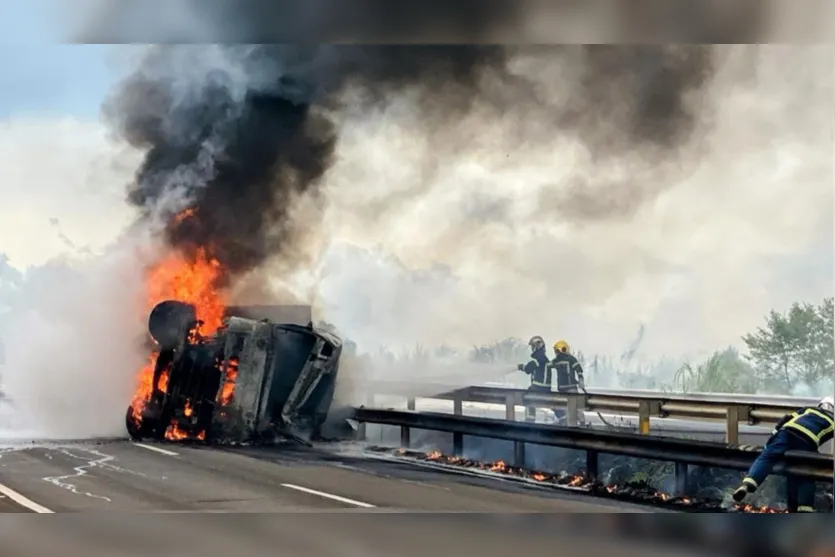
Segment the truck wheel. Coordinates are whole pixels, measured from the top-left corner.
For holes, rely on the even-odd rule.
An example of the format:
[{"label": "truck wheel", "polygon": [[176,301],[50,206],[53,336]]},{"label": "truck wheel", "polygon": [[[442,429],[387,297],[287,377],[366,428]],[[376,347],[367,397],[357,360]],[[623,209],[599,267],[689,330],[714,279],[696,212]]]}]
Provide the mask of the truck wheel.
[{"label": "truck wheel", "polygon": [[[133,417],[132,407],[128,407],[126,414],[126,428],[131,439],[135,441],[140,441],[144,439],[154,437],[156,432],[156,425],[157,421],[146,415],[143,417],[141,422],[137,424]],[[164,430],[162,435],[164,437]]]},{"label": "truck wheel", "polygon": [[126,414],[126,428],[128,433],[131,438],[136,441],[140,441],[144,437],[142,424],[137,424],[133,414],[133,410],[131,406],[128,406]]}]

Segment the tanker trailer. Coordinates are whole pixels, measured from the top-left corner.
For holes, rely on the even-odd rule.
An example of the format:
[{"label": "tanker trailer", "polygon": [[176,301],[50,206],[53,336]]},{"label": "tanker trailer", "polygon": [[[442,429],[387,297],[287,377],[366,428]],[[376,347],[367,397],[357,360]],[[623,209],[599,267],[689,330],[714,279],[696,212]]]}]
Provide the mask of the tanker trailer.
[{"label": "tanker trailer", "polygon": [[333,399],[343,341],[331,332],[309,324],[285,323],[253,318],[257,311],[243,311],[248,317],[228,315],[214,335],[201,336],[194,306],[171,299],[159,304],[150,312],[148,328],[158,352],[154,368],[153,390],[149,400],[138,410],[134,405],[128,408],[126,423],[129,434],[134,439],[200,440],[209,443],[269,442],[279,437],[318,439]]}]

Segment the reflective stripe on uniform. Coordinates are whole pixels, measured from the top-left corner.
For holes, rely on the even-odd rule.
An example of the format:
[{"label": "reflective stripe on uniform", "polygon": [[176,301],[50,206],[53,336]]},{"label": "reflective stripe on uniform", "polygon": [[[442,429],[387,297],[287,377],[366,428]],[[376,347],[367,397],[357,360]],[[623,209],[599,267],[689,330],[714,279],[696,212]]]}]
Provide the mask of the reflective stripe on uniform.
[{"label": "reflective stripe on uniform", "polygon": [[758,483],[753,479],[749,477],[745,477],[742,481],[744,484],[748,484],[752,486],[752,487],[756,489],[758,487]]},{"label": "reflective stripe on uniform", "polygon": [[[831,433],[835,430],[835,422],[828,416],[814,409],[807,409],[803,414],[793,413],[793,417],[782,427],[793,429],[802,433],[812,440],[815,444],[819,446],[823,437]],[[824,429],[817,435],[807,428],[797,423],[797,420],[808,414],[814,414],[828,422],[830,426]]]},{"label": "reflective stripe on uniform", "polygon": [[532,385],[539,386],[551,387],[551,384],[549,383],[540,382],[535,380],[532,380]]},{"label": "reflective stripe on uniform", "polygon": [[798,512],[809,512],[814,513],[815,511],[814,507],[808,506],[802,506],[804,505],[798,506],[797,511]]},{"label": "reflective stripe on uniform", "polygon": [[834,426],[835,428],[835,421],[833,421],[833,418],[824,413],[819,411],[811,408],[807,410],[807,412],[808,413],[814,414],[818,416],[832,424],[834,425],[828,429],[832,430]]}]

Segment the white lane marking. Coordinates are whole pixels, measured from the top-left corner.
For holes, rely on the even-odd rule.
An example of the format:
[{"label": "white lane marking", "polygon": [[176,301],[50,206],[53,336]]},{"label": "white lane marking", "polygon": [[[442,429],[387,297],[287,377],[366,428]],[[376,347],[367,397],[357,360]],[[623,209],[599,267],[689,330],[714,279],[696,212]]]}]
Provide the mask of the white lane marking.
[{"label": "white lane marking", "polygon": [[280,484],[284,487],[329,499],[364,508],[376,508],[375,505],[370,504],[346,498],[336,495],[315,490],[292,484]]},{"label": "white lane marking", "polygon": [[136,442],[134,442],[133,445],[139,447],[152,451],[156,452],[170,456],[179,456],[179,454],[175,452],[160,448],[154,446]]},{"label": "white lane marking", "polygon": [[21,494],[2,484],[0,484],[0,493],[1,493],[18,504],[36,513],[45,514],[53,514],[53,511],[34,502]]}]

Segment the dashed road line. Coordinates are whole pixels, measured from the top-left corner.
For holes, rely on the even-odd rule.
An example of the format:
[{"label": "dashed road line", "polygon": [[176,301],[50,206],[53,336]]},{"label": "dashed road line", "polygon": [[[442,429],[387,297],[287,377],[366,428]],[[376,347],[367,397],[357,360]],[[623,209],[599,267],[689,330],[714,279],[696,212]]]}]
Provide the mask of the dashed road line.
[{"label": "dashed road line", "polygon": [[337,501],[363,508],[376,508],[375,505],[358,501],[332,494],[315,490],[292,484],[286,484],[280,484],[286,488]]},{"label": "dashed road line", "polygon": [[148,445],[143,443],[133,442],[132,445],[139,447],[162,454],[169,456],[179,456],[179,453],[160,448],[152,445]]}]

